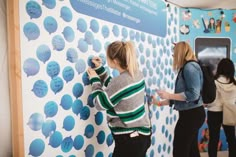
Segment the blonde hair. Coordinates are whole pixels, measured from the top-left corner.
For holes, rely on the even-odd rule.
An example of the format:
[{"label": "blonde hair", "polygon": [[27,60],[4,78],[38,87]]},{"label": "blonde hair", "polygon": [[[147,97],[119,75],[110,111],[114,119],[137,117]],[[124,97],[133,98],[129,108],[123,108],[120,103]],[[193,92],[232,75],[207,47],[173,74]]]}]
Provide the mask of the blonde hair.
[{"label": "blonde hair", "polygon": [[107,46],[107,55],[108,59],[112,60],[116,60],[121,68],[127,70],[130,74],[133,78],[134,76],[134,75],[138,69],[138,65],[136,56],[136,52],[133,43],[129,41],[127,42],[120,41],[116,41]]},{"label": "blonde hair", "polygon": [[189,44],[186,42],[183,41],[176,43],[174,48],[173,61],[173,69],[177,71],[181,69],[185,63],[186,62],[190,60],[197,60],[193,51]]}]

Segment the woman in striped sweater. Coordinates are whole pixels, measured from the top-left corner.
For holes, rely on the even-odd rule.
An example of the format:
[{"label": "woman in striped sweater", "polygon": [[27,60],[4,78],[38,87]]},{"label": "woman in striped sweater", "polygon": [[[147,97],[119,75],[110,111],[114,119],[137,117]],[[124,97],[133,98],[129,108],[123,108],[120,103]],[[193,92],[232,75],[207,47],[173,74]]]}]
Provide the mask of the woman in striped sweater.
[{"label": "woman in striped sweater", "polygon": [[138,64],[136,59],[136,55],[135,48],[131,42],[116,41],[108,45],[107,52],[107,62],[109,67],[115,69],[119,71],[120,75],[112,79],[108,74],[106,70],[101,63],[101,58],[97,57],[93,57],[92,61],[95,65],[94,69],[90,68],[87,70],[90,80],[92,87],[92,94],[94,98],[94,104],[98,110],[105,110],[107,114],[107,118],[108,124],[113,136],[115,143],[115,147],[113,153],[113,157],[128,157],[132,156],[139,157],[145,157],[147,149],[149,148],[151,141],[150,137],[151,133],[151,126],[148,112],[149,112],[148,106],[145,100],[145,82],[142,73],[138,68]]}]

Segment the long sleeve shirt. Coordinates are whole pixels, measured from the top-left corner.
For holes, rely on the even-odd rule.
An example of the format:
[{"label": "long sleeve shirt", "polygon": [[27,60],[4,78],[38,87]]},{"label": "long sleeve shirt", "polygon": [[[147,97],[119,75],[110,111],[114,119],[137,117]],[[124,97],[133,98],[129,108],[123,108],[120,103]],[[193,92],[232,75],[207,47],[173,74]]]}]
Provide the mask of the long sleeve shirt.
[{"label": "long sleeve shirt", "polygon": [[94,102],[95,106],[98,110],[105,110],[107,114],[107,118],[108,124],[111,130],[115,134],[127,134],[132,132],[137,131],[141,134],[146,135],[150,135],[151,131],[151,126],[149,116],[149,111],[148,106],[146,102],[145,95],[145,82],[141,71],[136,72],[134,77],[132,78],[130,74],[126,71],[122,73],[118,76],[112,79],[108,74],[105,68],[101,66],[95,69],[99,77],[89,78],[92,86],[92,94],[94,98]]}]

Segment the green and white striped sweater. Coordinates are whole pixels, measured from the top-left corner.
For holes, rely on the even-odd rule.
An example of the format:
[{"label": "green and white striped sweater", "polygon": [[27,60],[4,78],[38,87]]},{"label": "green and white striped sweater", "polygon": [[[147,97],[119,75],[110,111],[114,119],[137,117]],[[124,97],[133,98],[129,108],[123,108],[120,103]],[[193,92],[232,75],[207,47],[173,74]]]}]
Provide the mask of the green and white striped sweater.
[{"label": "green and white striped sweater", "polygon": [[138,71],[133,79],[128,72],[124,72],[120,74],[120,75],[116,77],[111,79],[107,72],[105,68],[101,66],[95,69],[99,77],[90,78],[90,82],[91,82],[94,100],[95,107],[99,110],[106,110],[107,114],[107,118],[108,124],[111,130],[115,134],[125,134],[137,131],[141,134],[146,135],[150,135],[151,131],[151,126],[149,116],[149,111],[147,103],[145,101],[145,82],[142,73]]}]

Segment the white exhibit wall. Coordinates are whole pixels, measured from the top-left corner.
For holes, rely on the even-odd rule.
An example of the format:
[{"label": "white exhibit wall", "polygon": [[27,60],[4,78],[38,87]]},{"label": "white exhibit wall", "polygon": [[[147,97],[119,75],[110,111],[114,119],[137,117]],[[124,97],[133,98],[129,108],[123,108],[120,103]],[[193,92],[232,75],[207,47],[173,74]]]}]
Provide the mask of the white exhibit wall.
[{"label": "white exhibit wall", "polygon": [[[42,2],[22,0],[19,4],[20,37],[22,81],[23,124],[24,130],[24,154],[31,156],[55,156],[57,157],[68,156],[72,157],[77,156],[95,157],[111,156],[114,144],[111,134],[107,126],[106,119],[106,113],[97,111],[91,101],[90,96],[91,88],[86,74],[86,70],[91,64],[91,57],[97,55],[103,58],[104,65],[113,77],[120,74],[106,66],[105,57],[106,46],[113,41],[118,40],[128,41],[129,40],[133,41],[136,47],[138,60],[146,81],[147,91],[149,94],[154,92],[156,88],[164,88],[168,90],[173,90],[174,86],[175,73],[172,70],[172,42],[178,41],[178,10],[175,6],[167,7],[164,1],[160,0],[151,4],[140,5],[134,1],[122,1],[122,3],[117,3],[117,1],[103,1],[77,0],[63,1],[47,0]],[[174,126],[177,119],[177,115],[173,108],[150,106],[152,123],[152,144],[146,155],[152,157],[159,156],[172,157],[173,130]],[[86,7],[105,15],[100,17],[90,12],[86,13]],[[128,12],[122,15],[123,20],[119,21],[114,20],[121,11]],[[133,17],[128,15],[134,11]],[[109,17],[109,13],[116,15]],[[129,2],[131,5],[124,5]],[[144,13],[150,16],[143,16]],[[141,21],[142,26],[138,27]]]}]

